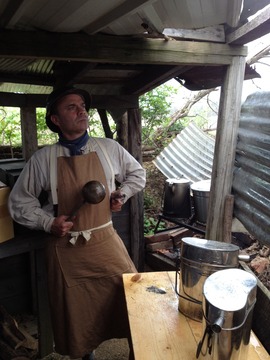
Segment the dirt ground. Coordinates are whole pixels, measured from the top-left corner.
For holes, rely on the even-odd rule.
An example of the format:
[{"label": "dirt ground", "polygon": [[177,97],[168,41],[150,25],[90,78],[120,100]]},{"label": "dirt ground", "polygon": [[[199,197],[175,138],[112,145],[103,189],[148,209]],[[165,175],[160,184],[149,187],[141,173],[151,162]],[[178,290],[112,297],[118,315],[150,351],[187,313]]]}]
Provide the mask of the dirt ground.
[{"label": "dirt ground", "polygon": [[[112,339],[103,343],[96,349],[95,354],[95,360],[128,360],[129,358],[129,347],[127,339]],[[62,356],[58,354],[54,353],[53,353],[42,359],[43,360],[69,360],[70,358],[66,356]]]}]

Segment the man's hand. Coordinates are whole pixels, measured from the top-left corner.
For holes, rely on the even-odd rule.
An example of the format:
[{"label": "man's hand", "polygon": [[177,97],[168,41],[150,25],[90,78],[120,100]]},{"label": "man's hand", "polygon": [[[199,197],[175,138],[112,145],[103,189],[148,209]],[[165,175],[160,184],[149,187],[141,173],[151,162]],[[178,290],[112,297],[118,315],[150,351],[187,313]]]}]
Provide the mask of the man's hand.
[{"label": "man's hand", "polygon": [[121,211],[122,205],[124,204],[124,200],[125,196],[126,195],[122,194],[120,190],[117,190],[111,193],[110,203],[110,207],[112,212],[116,212]]},{"label": "man's hand", "polygon": [[69,219],[69,216],[62,215],[57,217],[56,217],[53,222],[51,228],[51,233],[56,236],[61,237],[65,236],[71,229],[73,226],[73,222],[69,220],[67,222],[67,219]]}]

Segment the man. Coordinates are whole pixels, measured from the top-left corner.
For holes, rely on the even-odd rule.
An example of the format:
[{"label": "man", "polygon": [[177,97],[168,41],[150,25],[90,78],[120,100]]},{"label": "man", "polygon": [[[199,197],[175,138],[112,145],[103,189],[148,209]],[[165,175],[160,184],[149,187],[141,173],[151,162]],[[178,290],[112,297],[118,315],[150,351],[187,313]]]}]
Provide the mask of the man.
[{"label": "man", "polygon": [[[137,272],[122,241],[114,230],[111,219],[111,211],[120,211],[123,204],[133,195],[145,187],[145,171],[137,161],[121,146],[115,140],[88,137],[88,111],[90,107],[90,96],[86,91],[74,88],[64,88],[52,92],[48,98],[46,113],[46,123],[51,130],[59,134],[59,143],[39,149],[26,164],[10,194],[9,207],[11,215],[15,221],[31,229],[42,230],[51,234],[47,247],[48,288],[55,342],[55,351],[63,355],[68,355],[73,358],[93,359],[93,350],[106,339],[130,337],[121,275],[126,272]],[[91,180],[99,181],[105,188],[105,199],[96,204],[85,203],[80,207],[75,216],[71,215],[74,208],[83,203],[82,187]],[[49,197],[45,204],[41,205],[39,198],[40,193],[45,191]],[[121,185],[117,190],[115,182]]]}]

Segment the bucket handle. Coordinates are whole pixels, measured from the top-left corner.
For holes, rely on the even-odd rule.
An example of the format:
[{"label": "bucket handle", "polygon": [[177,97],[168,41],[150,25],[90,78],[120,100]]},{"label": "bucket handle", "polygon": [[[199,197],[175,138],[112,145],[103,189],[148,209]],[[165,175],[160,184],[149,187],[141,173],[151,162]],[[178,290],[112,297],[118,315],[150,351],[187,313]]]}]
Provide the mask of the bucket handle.
[{"label": "bucket handle", "polygon": [[199,342],[197,348],[196,355],[196,359],[198,358],[202,350],[206,335],[208,334],[207,346],[209,354],[211,355],[212,347],[212,335],[215,333],[220,333],[222,329],[223,330],[230,330],[228,331],[236,330],[242,327],[245,323],[249,314],[254,307],[256,302],[256,298],[249,308],[245,315],[244,319],[241,324],[231,328],[223,328],[224,317],[223,314],[213,323],[211,324],[203,312],[203,316],[206,322],[206,325],[204,333],[202,338]]},{"label": "bucket handle", "polygon": [[[206,327],[202,338],[198,344],[196,354],[196,358],[197,360],[202,350],[203,345],[206,337],[207,334],[208,336],[207,343],[207,347],[209,355],[211,355],[212,349],[212,340],[213,330],[212,330],[210,325],[207,325]],[[202,354],[205,355],[207,354]]]},{"label": "bucket handle", "polygon": [[177,258],[176,262],[176,266],[175,281],[175,293],[180,297],[188,301],[190,301],[196,304],[201,305],[202,305],[202,302],[198,300],[188,296],[189,297],[186,297],[182,295],[178,292],[178,276],[180,276],[180,258],[180,254],[179,252]]}]

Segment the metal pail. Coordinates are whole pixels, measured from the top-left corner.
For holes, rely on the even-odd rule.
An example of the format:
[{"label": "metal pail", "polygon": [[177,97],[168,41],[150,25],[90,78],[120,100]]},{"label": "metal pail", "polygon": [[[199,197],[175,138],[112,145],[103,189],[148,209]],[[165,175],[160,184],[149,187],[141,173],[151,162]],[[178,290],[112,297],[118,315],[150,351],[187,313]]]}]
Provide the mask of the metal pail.
[{"label": "metal pail", "polygon": [[202,321],[202,301],[203,297],[202,293],[204,282],[208,276],[217,271],[229,268],[237,268],[239,264],[239,247],[233,244],[197,238],[187,237],[182,239],[180,256],[179,291],[179,304],[178,308],[180,312],[193,319],[198,321]]},{"label": "metal pail", "polygon": [[191,216],[191,209],[190,186],[190,181],[184,178],[178,179],[171,178],[166,180],[165,184],[164,195],[163,214],[171,217],[188,218]]},{"label": "metal pail", "polygon": [[205,282],[203,288],[203,307],[202,338],[198,345],[196,357],[201,359],[218,360],[241,360],[247,358],[248,347],[251,331],[253,310],[256,301],[257,279],[253,274],[240,269],[226,269],[215,273],[208,277]]},{"label": "metal pail", "polygon": [[208,208],[210,192],[211,182],[211,180],[203,180],[192,184],[190,188],[191,188],[193,196],[194,208],[195,215],[197,221],[203,224],[205,224],[207,221]]}]

